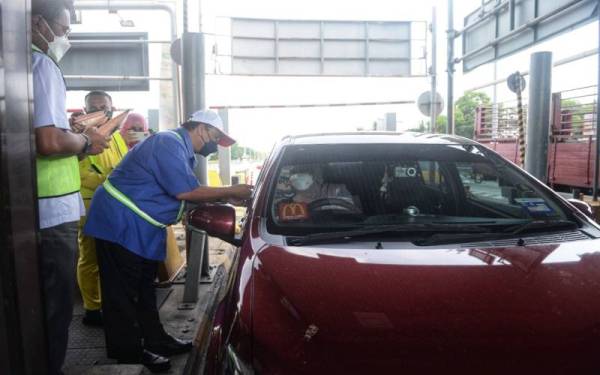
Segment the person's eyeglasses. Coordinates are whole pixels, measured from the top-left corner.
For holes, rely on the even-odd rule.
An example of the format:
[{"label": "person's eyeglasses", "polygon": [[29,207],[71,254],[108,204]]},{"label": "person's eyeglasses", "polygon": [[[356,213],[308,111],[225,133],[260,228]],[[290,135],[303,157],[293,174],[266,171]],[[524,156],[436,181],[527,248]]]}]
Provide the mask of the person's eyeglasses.
[{"label": "person's eyeglasses", "polygon": [[68,26],[62,24],[56,21],[53,20],[50,22],[56,25],[60,26],[63,33],[63,35],[68,36],[71,32],[71,28]]},{"label": "person's eyeglasses", "polygon": [[222,137],[222,135],[218,130],[211,127],[211,128],[207,130],[208,135],[210,140],[216,143],[219,143]]}]

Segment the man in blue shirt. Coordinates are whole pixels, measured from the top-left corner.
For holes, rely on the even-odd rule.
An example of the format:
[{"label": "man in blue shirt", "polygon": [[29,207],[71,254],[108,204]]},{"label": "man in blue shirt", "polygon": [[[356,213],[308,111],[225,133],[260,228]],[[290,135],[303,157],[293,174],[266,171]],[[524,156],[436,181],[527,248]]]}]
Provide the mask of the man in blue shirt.
[{"label": "man in blue shirt", "polygon": [[236,142],[224,133],[221,118],[213,111],[198,111],[185,123],[175,130],[156,133],[133,148],[113,171],[105,183],[95,192],[83,234],[96,238],[97,255],[100,271],[103,315],[108,356],[122,363],[142,363],[153,371],[167,370],[170,366],[167,356],[188,351],[192,346],[191,342],[185,342],[168,335],[163,328],[158,315],[154,285],[158,263],[166,258],[166,226],[177,222],[181,219],[184,201],[201,202],[224,200],[242,200],[250,197],[252,190],[248,184],[217,188],[201,186],[194,174],[195,152],[205,156],[217,151],[217,145],[227,147]]},{"label": "man in blue shirt", "polygon": [[34,113],[33,120],[37,153],[36,162],[37,186],[40,238],[40,266],[48,344],[48,374],[60,374],[68,343],[68,329],[72,317],[75,281],[75,269],[77,249],[77,231],[78,223],[85,210],[81,196],[77,155],[101,153],[107,145],[106,139],[92,127],[79,134],[71,132],[66,114],[66,86],[58,62],[69,49],[68,34],[70,30],[70,13],[73,4],[65,0],[32,1],[32,66]]}]

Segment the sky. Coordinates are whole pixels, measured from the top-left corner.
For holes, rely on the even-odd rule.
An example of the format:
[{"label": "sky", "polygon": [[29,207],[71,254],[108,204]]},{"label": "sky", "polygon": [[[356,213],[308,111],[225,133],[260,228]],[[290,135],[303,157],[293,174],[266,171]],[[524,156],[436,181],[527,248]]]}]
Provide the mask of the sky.
[{"label": "sky", "polygon": [[[430,21],[433,7],[437,8],[438,30],[438,91],[446,99],[446,74],[445,70],[447,17],[445,0],[422,0],[417,2],[402,0],[371,0],[367,1],[345,0],[306,0],[300,1],[278,0],[190,0],[189,19],[191,32],[199,29],[199,5],[202,10],[202,31],[206,33],[206,43],[209,49],[215,42],[222,51],[222,38],[213,36],[227,33],[229,17],[312,20]],[[206,99],[207,106],[248,105],[272,105],[416,100],[421,93],[430,89],[429,77],[400,78],[328,77],[250,77],[215,74],[214,56],[207,56]],[[396,112],[398,131],[416,126],[423,119],[415,104],[396,105],[275,109],[233,109],[229,111],[230,133],[241,145],[268,152],[274,143],[285,135],[337,131],[353,131],[370,126],[389,112]],[[85,11],[82,15],[82,24],[73,26],[73,32],[126,31],[147,31],[151,40],[169,40],[169,27],[164,14],[158,12],[136,11],[119,11],[119,16],[105,11]],[[496,78],[502,78],[517,70],[528,70],[530,53],[537,51],[552,51],[555,60],[594,48],[598,42],[597,21],[500,61],[496,64]],[[555,69],[553,73],[553,91],[597,84],[597,58],[593,56]],[[160,107],[160,84],[153,80],[150,92],[112,92],[115,105],[124,108],[132,108],[145,115],[148,109]],[[494,64],[487,64],[467,74],[462,74],[462,66],[457,66],[455,77],[455,99],[470,88],[494,80]],[[456,0],[455,5],[455,28],[461,28],[464,17],[480,5],[480,0]],[[161,72],[160,45],[150,45],[150,76],[159,76]],[[68,92],[68,108],[82,107],[84,92]],[[502,83],[497,87],[496,96],[498,101],[512,100],[513,96]],[[136,27],[124,29],[119,25],[119,17],[134,20]],[[490,87],[482,90],[492,97],[495,91]],[[180,16],[177,31],[181,32],[182,21]],[[174,124],[161,123],[161,128],[167,128]],[[460,42],[456,43],[456,51],[461,52]],[[181,1],[176,4],[181,11]]]}]

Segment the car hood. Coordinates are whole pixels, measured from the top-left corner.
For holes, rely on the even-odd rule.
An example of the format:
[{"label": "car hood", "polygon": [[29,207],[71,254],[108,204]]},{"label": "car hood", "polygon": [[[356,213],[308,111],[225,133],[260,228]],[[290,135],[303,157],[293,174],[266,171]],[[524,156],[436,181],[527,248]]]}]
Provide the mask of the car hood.
[{"label": "car hood", "polygon": [[339,247],[291,247],[265,246],[255,259],[253,270],[252,328],[254,361],[262,373],[371,373],[395,371],[400,367],[435,370],[458,364],[481,370],[500,356],[507,368],[517,363],[522,370],[529,363],[539,370],[539,365],[559,358],[570,360],[578,356],[577,366],[591,366],[585,362],[597,350],[600,330],[600,240],[586,240],[561,244],[492,248],[463,248],[395,250],[367,250]]}]

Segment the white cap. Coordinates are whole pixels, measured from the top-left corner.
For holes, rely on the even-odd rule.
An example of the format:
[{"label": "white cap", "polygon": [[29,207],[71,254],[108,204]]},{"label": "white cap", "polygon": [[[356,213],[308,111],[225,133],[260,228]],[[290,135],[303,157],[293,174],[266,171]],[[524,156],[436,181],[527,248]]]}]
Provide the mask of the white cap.
[{"label": "white cap", "polygon": [[218,145],[225,147],[228,147],[234,144],[236,141],[227,134],[224,130],[223,122],[219,115],[215,112],[210,110],[201,110],[193,113],[188,120],[189,121],[197,122],[209,125],[219,130],[222,135]]}]

